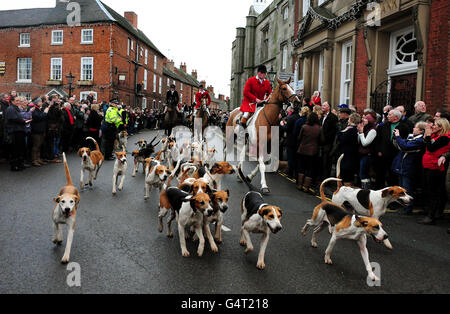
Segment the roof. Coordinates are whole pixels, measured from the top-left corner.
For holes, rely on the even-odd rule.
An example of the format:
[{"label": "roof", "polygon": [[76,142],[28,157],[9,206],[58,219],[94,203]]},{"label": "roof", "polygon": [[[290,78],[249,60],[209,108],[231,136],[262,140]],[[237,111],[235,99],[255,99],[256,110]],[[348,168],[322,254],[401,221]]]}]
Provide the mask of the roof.
[{"label": "roof", "polygon": [[[0,11],[0,29],[5,28],[30,27],[45,25],[50,25],[67,24],[67,19],[69,11],[67,9],[68,3],[64,2],[58,2],[54,8],[42,8],[15,10]],[[126,30],[158,53],[163,57],[165,57],[160,51],[142,31],[133,27],[127,19],[99,0],[77,0],[82,14],[80,14],[81,24],[104,22],[114,22],[118,24]]]},{"label": "roof", "polygon": [[190,75],[176,68],[175,68],[173,72],[166,67],[164,67],[163,72],[163,74],[177,80],[189,85],[196,87],[200,86],[200,82],[199,82]]}]

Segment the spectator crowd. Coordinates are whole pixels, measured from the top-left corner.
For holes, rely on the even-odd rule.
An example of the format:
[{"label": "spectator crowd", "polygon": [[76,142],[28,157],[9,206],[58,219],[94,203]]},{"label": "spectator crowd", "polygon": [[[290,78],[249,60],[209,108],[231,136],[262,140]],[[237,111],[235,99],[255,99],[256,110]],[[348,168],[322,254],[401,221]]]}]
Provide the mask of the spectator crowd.
[{"label": "spectator crowd", "polygon": [[386,106],[381,115],[370,109],[358,113],[355,108],[344,104],[333,110],[328,102],[322,102],[318,91],[312,99],[305,99],[301,108],[288,107],[280,116],[280,126],[284,135],[281,141],[281,151],[286,151],[286,157],[282,156],[282,160],[287,160],[287,175],[296,180],[298,190],[309,193],[315,193],[323,180],[336,175],[337,161],[343,155],[340,164],[340,177],[345,185],[358,186],[364,189],[380,190],[390,186],[400,186],[406,189],[416,200],[403,209],[403,214],[412,215],[419,202],[426,210],[426,216],[417,222],[430,225],[443,218],[447,199],[446,185],[450,147],[450,114],[440,108],[433,117],[427,113],[426,103],[419,101],[414,106],[415,113],[409,116],[404,106],[395,107]]}]

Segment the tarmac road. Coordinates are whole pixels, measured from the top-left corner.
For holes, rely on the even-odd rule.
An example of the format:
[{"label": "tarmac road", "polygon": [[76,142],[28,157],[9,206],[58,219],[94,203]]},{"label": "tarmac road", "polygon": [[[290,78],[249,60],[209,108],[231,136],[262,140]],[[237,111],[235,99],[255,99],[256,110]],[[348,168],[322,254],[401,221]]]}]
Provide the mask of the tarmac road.
[{"label": "tarmac road", "polygon": [[[224,222],[232,231],[223,234],[224,243],[219,246],[220,253],[214,254],[206,243],[204,257],[196,257],[196,244],[187,241],[192,258],[182,258],[177,231],[174,223],[175,238],[171,239],[157,232],[158,194],[154,189],[149,200],[144,202],[144,178],[142,171],[132,179],[132,156],[124,189],[114,198],[111,193],[112,170],[114,162],[106,162],[93,188],[82,192],[71,256],[71,261],[81,266],[81,287],[69,287],[65,281],[70,273],[60,262],[66,245],[58,247],[51,242],[52,232],[51,212],[54,206],[52,199],[65,184],[64,168],[62,164],[30,169],[20,173],[11,173],[7,165],[0,165],[0,293],[110,293],[215,294],[354,293],[450,293],[450,236],[445,232],[450,223],[442,222],[437,226],[422,226],[415,223],[415,218],[390,213],[383,217],[384,229],[389,233],[394,249],[391,251],[369,239],[368,246],[371,262],[379,263],[381,268],[381,287],[369,287],[366,282],[367,275],[357,244],[351,241],[338,241],[332,256],[334,266],[324,264],[324,253],[330,237],[325,230],[319,237],[319,249],[313,249],[310,244],[311,233],[304,239],[300,234],[300,229],[311,215],[313,209],[320,201],[315,197],[298,192],[293,184],[277,174],[267,174],[271,194],[266,200],[281,207],[283,211],[283,229],[279,234],[271,236],[265,258],[266,270],[260,271],[256,266],[260,235],[252,235],[255,251],[246,256],[239,244],[240,224],[240,202],[247,190],[245,185],[238,183],[235,176],[226,177],[223,185],[231,190],[230,208]],[[80,158],[73,153],[68,159],[73,181],[80,181]],[[130,139],[128,150],[132,150],[138,138],[151,139],[154,132],[146,132]],[[259,183],[259,176],[254,180]]]}]

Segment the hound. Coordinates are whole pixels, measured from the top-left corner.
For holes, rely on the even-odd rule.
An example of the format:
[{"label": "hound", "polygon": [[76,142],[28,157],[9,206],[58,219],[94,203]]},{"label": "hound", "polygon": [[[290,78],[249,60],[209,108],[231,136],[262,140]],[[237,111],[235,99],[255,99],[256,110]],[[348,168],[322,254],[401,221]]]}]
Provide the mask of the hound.
[{"label": "hound", "polygon": [[171,174],[167,167],[162,165],[160,161],[152,158],[146,158],[146,164],[145,173],[146,171],[145,180],[145,187],[146,193],[144,199],[147,200],[150,196],[150,191],[152,186],[159,188],[160,194],[164,186],[165,182]]},{"label": "hound", "polygon": [[256,192],[254,187],[247,181],[239,166],[238,173],[241,180],[249,187],[250,191],[246,194],[241,203],[241,219],[242,223],[240,245],[246,247],[245,253],[251,253],[254,249],[249,233],[262,233],[261,244],[258,258],[257,269],[264,270],[266,266],[264,262],[265,251],[269,240],[270,232],[275,234],[282,230],[281,220],[282,216],[282,212],[279,207],[267,204],[260,193]]},{"label": "hound", "polygon": [[204,214],[210,216],[213,211],[210,202],[210,197],[205,193],[201,193],[194,196],[177,188],[169,187],[166,192],[166,202],[170,204],[176,214],[176,218],[178,223],[178,229],[180,241],[181,251],[183,257],[189,257],[190,254],[186,247],[186,227],[193,227],[199,240],[199,244],[197,252],[198,256],[203,256],[205,240],[202,231]]},{"label": "hound", "polygon": [[68,230],[67,241],[64,255],[60,263],[66,264],[69,262],[72,243],[76,222],[77,209],[80,202],[80,196],[77,188],[73,185],[70,174],[65,153],[63,153],[63,158],[67,182],[67,185],[61,189],[57,197],[52,200],[56,203],[56,205],[52,213],[52,217],[54,228],[54,233],[52,242],[58,245],[61,245],[63,241],[63,236],[62,225],[65,224],[68,226]]},{"label": "hound", "polygon": [[328,179],[323,182],[321,186],[321,192],[322,203],[315,208],[311,219],[307,221],[302,230],[302,235],[306,236],[309,227],[314,226],[315,228],[311,242],[311,244],[314,248],[318,248],[316,240],[317,234],[329,224],[332,228],[332,236],[325,254],[325,263],[332,266],[331,254],[337,240],[342,239],[356,240],[360,248],[362,257],[369,277],[374,281],[380,280],[374,273],[370,264],[368,251],[366,246],[367,242],[367,235],[370,235],[378,244],[388,239],[388,234],[383,230],[381,222],[378,219],[370,217],[363,217],[348,212],[342,207],[335,203],[329,202],[326,199],[323,190],[324,185],[329,182],[336,179]]},{"label": "hound", "polygon": [[115,150],[118,151],[123,147],[125,147],[125,152],[128,142],[128,135],[127,131],[122,131],[118,133],[117,138],[115,142]]},{"label": "hound", "polygon": [[133,172],[132,177],[135,177],[139,169],[139,165],[142,164],[143,170],[145,174],[145,160],[151,156],[155,151],[155,147],[160,143],[158,142],[157,144],[153,145],[154,141],[156,140],[158,135],[148,144],[145,140],[142,140],[142,139],[135,144],[139,146],[139,150],[135,150],[131,153],[134,158],[134,168]]},{"label": "hound", "polygon": [[[351,187],[347,186],[343,186],[339,179],[331,179],[331,181],[338,181],[338,188],[333,195],[332,200],[335,203],[342,206],[347,203],[360,215],[371,217],[378,219],[385,214],[389,204],[397,202],[404,206],[410,203],[413,199],[404,188],[398,186],[390,187],[378,191],[368,190],[364,190],[360,188]],[[338,161],[337,166],[337,176],[340,177],[340,163],[342,160],[343,154]],[[386,247],[392,250],[392,246],[389,240],[383,241]]]},{"label": "hound", "polygon": [[[228,209],[228,202],[230,195],[229,189],[225,191],[219,191],[212,193],[211,202],[213,210],[210,216],[206,215],[203,220],[204,230],[207,238],[210,244],[211,250],[216,253],[218,252],[218,248],[216,242],[219,244],[223,243],[221,230],[223,225],[224,214]],[[210,224],[216,223],[216,232],[214,238],[213,237],[210,228]]]},{"label": "hound", "polygon": [[123,189],[125,179],[128,166],[127,159],[127,154],[124,150],[123,152],[117,152],[115,153],[117,158],[115,162],[114,168],[113,171],[113,177],[112,181],[113,185],[112,194],[116,196],[117,190],[117,189],[116,189],[119,176],[121,176],[121,181],[118,187],[119,192],[120,191],[124,190]]},{"label": "hound", "polygon": [[86,186],[88,185],[92,187],[92,182],[97,179],[98,173],[102,166],[104,162],[104,156],[100,151],[98,143],[91,137],[89,137],[85,140],[92,140],[96,146],[96,150],[91,152],[90,148],[81,148],[78,152],[78,156],[82,158],[81,168],[80,185],[80,189],[83,190],[85,186],[84,181],[84,172],[86,169],[89,173],[88,182]]}]

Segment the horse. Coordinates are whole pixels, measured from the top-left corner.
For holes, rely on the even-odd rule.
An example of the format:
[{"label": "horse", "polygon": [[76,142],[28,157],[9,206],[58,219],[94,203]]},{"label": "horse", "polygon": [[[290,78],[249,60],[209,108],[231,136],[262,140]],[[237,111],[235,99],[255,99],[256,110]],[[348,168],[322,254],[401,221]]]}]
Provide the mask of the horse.
[{"label": "horse", "polygon": [[[300,103],[300,99],[299,99],[290,85],[291,79],[284,81],[277,79],[278,84],[273,91],[265,103],[264,107],[257,110],[255,114],[251,117],[247,123],[247,129],[250,143],[257,144],[258,165],[246,179],[251,182],[259,170],[261,175],[261,190],[262,194],[266,195],[270,194],[265,175],[266,167],[263,154],[265,146],[260,146],[260,127],[266,127],[267,133],[266,132],[267,143],[262,145],[266,145],[268,154],[270,154],[271,142],[271,127],[278,126],[279,120],[279,115],[283,107],[283,104],[289,103],[292,101]],[[242,113],[239,108],[237,108],[231,112],[230,117],[227,123],[227,127],[232,127],[236,135],[242,132],[242,127],[239,123]],[[241,168],[245,157],[245,147],[243,147],[240,162]],[[230,143],[229,139],[226,143]]]},{"label": "horse", "polygon": [[168,135],[172,134],[172,129],[177,125],[178,117],[177,112],[177,108],[176,104],[168,104],[167,107],[167,111],[165,115],[164,122],[164,128]]},{"label": "horse", "polygon": [[[208,125],[208,113],[206,109],[207,107],[207,99],[203,98],[205,99],[202,99],[202,104],[198,110],[197,109],[196,116],[192,118],[194,119],[193,123],[191,124],[192,126],[194,132],[195,130],[195,123],[194,121],[197,119],[201,119],[202,121],[202,128],[201,133],[203,136],[203,133],[207,127]],[[196,135],[198,134],[194,134],[194,138]],[[201,137],[196,137],[199,138]]]}]

